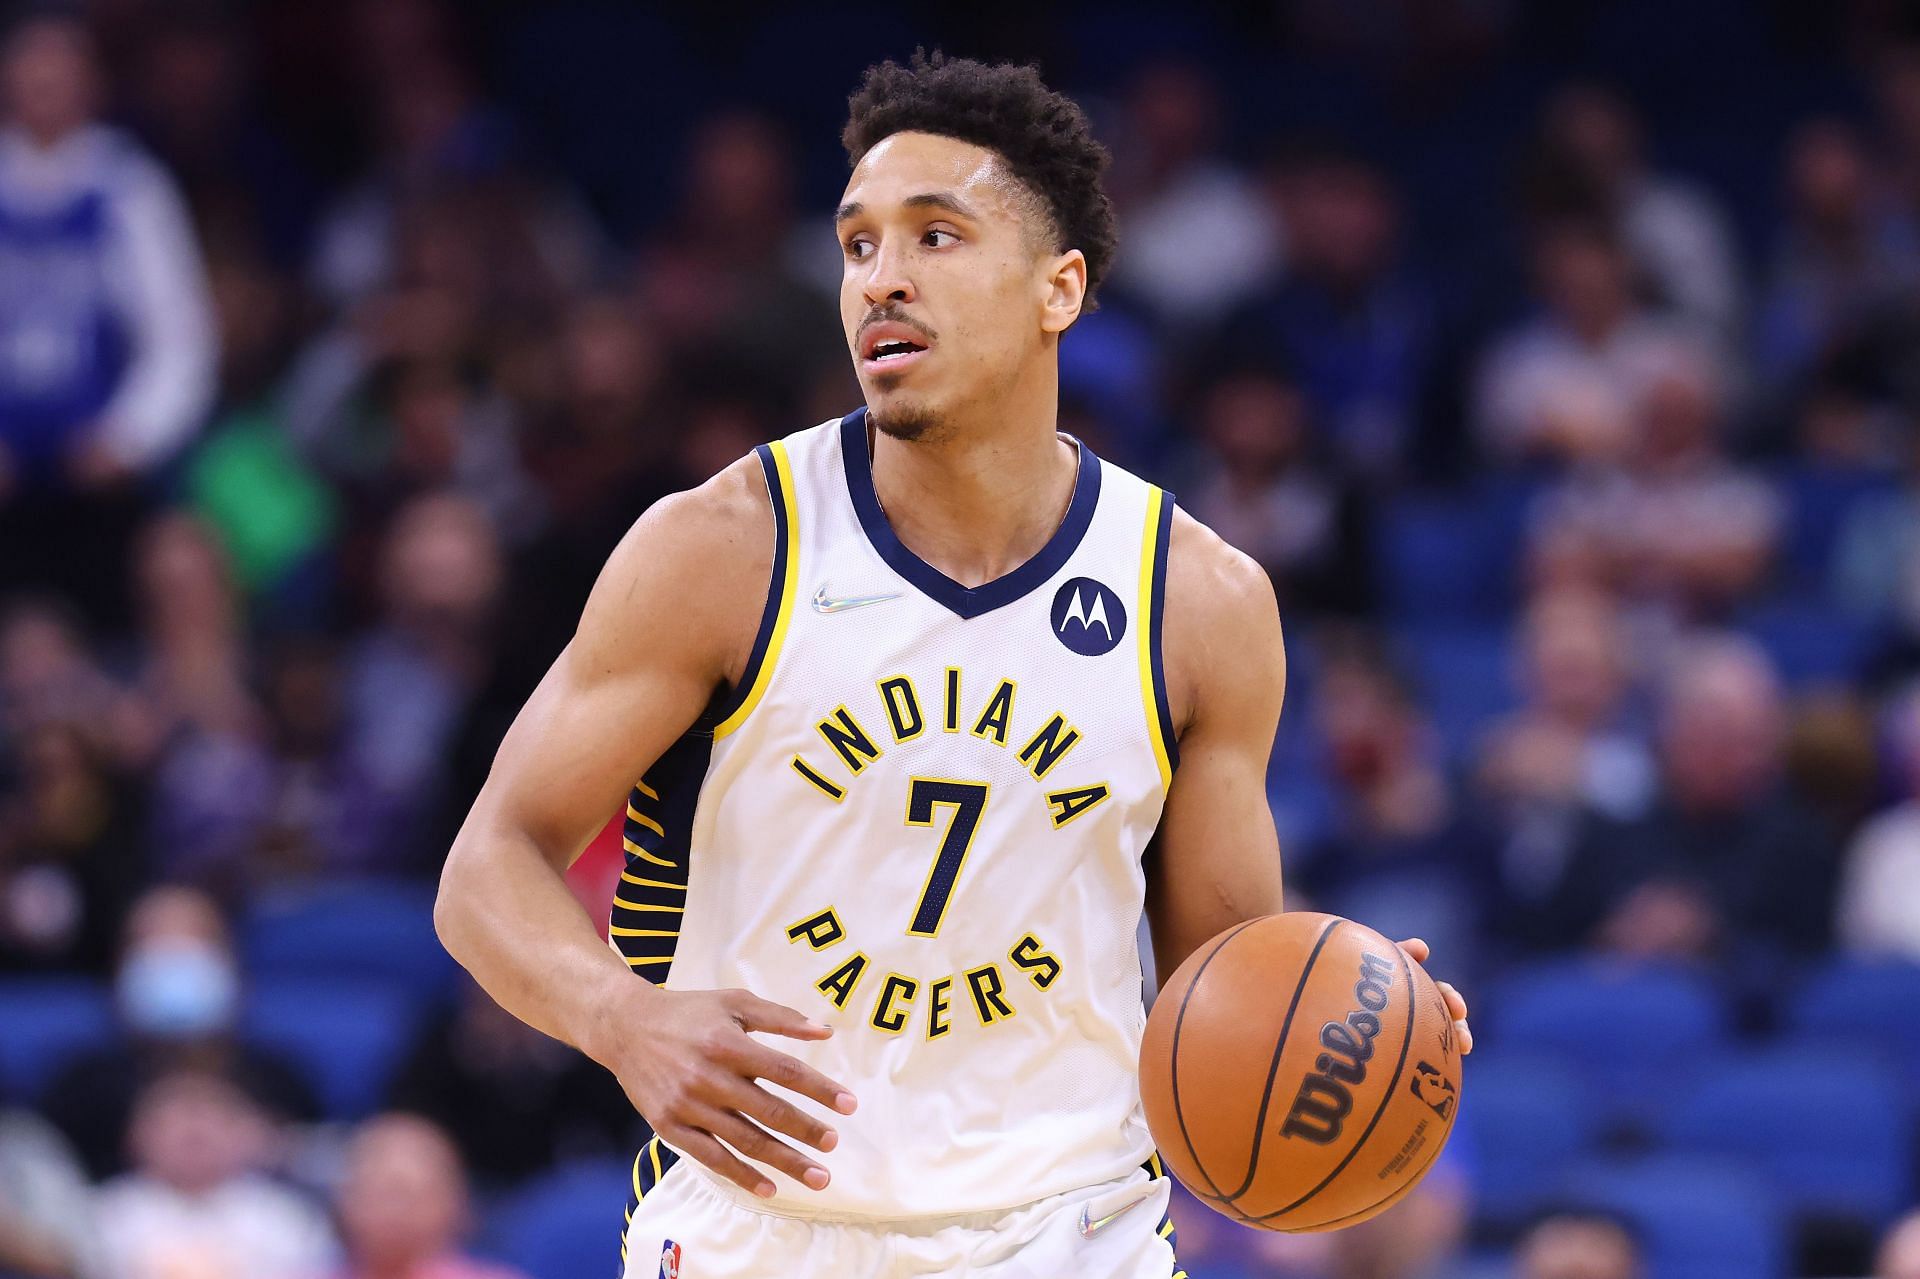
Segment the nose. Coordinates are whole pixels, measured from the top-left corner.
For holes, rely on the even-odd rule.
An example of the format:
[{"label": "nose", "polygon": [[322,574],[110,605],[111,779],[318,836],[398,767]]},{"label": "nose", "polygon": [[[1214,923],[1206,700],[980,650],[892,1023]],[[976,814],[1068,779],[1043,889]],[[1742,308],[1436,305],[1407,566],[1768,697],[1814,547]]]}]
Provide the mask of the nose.
[{"label": "nose", "polygon": [[903,268],[901,255],[891,252],[885,246],[876,249],[870,262],[870,269],[863,286],[863,295],[869,306],[878,306],[885,302],[911,303],[916,295],[914,284]]}]

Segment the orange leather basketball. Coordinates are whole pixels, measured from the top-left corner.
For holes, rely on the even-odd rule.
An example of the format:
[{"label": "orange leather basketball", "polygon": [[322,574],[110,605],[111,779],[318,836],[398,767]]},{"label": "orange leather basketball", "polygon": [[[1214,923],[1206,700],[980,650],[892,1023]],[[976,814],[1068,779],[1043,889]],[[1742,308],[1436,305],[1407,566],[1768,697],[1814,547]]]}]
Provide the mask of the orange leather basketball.
[{"label": "orange leather basketball", "polygon": [[1391,1206],[1429,1170],[1448,1139],[1458,1107],[1462,1067],[1451,1018],[1433,980],[1397,946],[1374,930],[1335,916],[1301,912],[1270,916],[1240,924],[1203,945],[1166,980],[1150,1014],[1142,1045],[1141,1084],[1147,1118],[1164,1161],[1201,1201],[1241,1223],[1283,1232],[1324,1231],[1358,1223]]}]

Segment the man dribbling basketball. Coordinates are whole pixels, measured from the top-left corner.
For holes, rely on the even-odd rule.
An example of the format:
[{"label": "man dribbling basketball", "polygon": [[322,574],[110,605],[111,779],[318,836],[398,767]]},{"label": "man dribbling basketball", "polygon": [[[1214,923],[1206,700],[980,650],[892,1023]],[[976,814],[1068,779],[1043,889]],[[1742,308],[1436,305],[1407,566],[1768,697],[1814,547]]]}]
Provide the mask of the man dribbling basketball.
[{"label": "man dribbling basketball", "polygon": [[[1229,925],[1282,910],[1279,854],[1264,779],[1285,685],[1280,626],[1265,574],[1150,486],[1056,431],[1059,340],[1092,301],[1115,248],[1101,150],[1080,110],[1025,69],[935,57],[870,70],[843,136],[854,168],[836,219],[844,262],[841,315],[867,406],[769,445],[643,516],[608,562],[573,639],[515,722],[447,861],[436,918],[447,945],[504,1007],[613,1070],[657,1134],[636,1160],[625,1244],[629,1275],[650,1279],[667,1250],[684,1276],[1080,1275],[1164,1279],[1175,1273],[1165,1176],[1143,1119],[1136,1071],[1143,1024],[1134,926],[1145,906],[1162,972]],[[565,888],[560,872],[625,795],[628,857],[606,947]],[[778,1053],[749,1032],[786,1036],[792,1051]]]}]

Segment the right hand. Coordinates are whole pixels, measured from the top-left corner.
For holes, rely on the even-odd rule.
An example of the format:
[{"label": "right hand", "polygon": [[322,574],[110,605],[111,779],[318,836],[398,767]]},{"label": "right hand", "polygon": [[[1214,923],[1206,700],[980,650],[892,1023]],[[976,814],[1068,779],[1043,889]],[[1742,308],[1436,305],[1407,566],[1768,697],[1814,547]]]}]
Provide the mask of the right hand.
[{"label": "right hand", "polygon": [[630,1099],[663,1140],[758,1197],[771,1197],[776,1189],[767,1176],[732,1152],[771,1166],[813,1189],[823,1189],[830,1179],[826,1169],[771,1133],[781,1133],[825,1153],[837,1145],[836,1131],[754,1081],[762,1080],[809,1097],[842,1114],[851,1114],[857,1102],[850,1091],[797,1059],[760,1043],[748,1033],[760,1031],[813,1042],[830,1038],[833,1028],[810,1020],[797,1011],[742,990],[682,991],[650,987],[642,1033],[619,1034],[603,1062],[618,1078]]}]

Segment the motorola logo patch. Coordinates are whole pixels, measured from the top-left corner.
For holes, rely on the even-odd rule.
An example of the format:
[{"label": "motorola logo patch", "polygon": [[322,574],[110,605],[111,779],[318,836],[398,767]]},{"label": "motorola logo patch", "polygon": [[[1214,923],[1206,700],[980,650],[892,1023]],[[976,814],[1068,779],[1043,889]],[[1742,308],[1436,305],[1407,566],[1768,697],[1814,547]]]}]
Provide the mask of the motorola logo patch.
[{"label": "motorola logo patch", "polygon": [[1126,613],[1118,593],[1092,578],[1077,577],[1064,582],[1056,593],[1051,610],[1051,628],[1056,638],[1072,652],[1085,656],[1100,656],[1117,647],[1126,635]]}]

